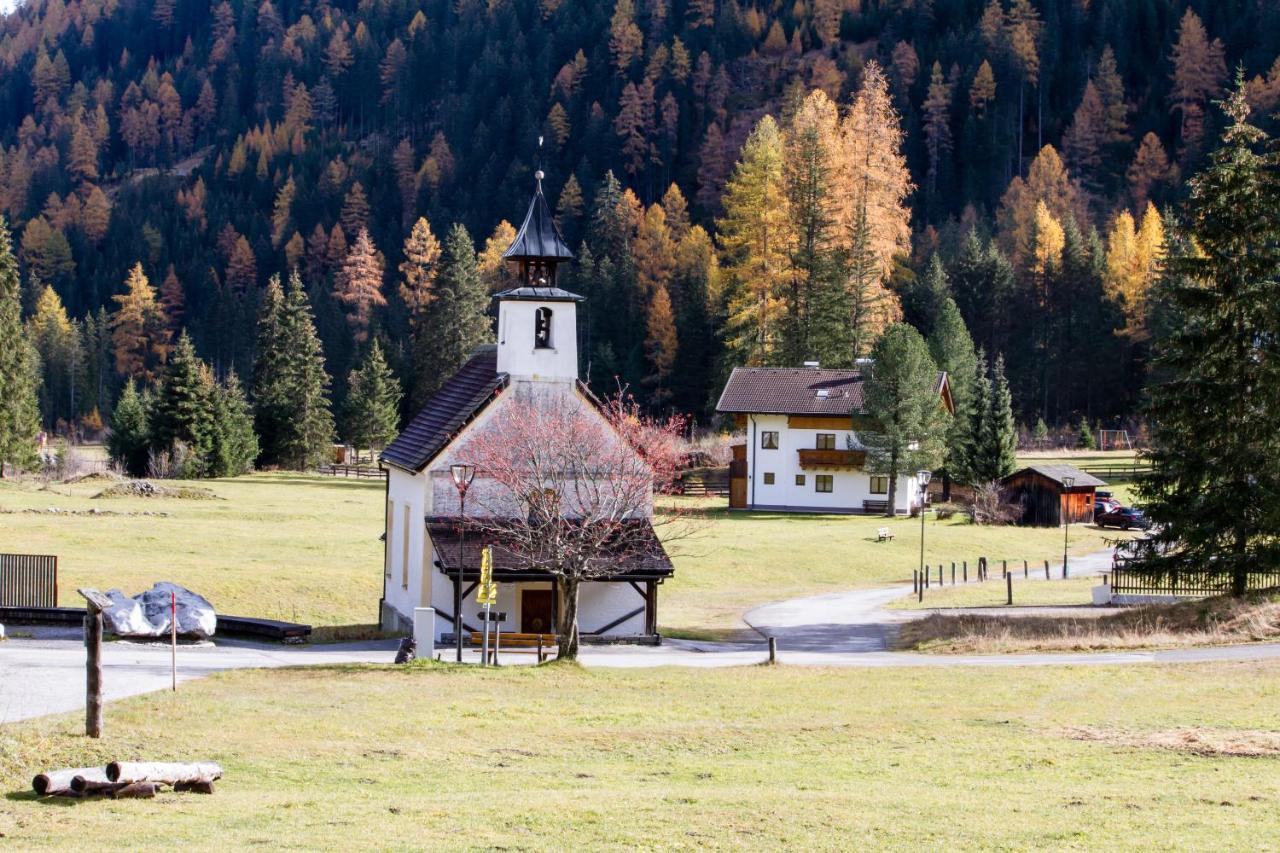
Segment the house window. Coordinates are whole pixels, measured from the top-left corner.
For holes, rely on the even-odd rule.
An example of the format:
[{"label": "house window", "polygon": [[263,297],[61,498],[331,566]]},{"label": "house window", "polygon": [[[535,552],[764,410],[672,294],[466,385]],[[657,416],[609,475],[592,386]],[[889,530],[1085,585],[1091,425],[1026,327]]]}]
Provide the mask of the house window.
[{"label": "house window", "polygon": [[795,485],[800,486],[804,486],[806,482],[806,475],[802,474],[796,474],[795,477]]},{"label": "house window", "polygon": [[535,315],[535,348],[544,349],[552,348],[552,310],[544,306],[537,309]]},{"label": "house window", "polygon": [[406,504],[403,511],[402,546],[402,588],[407,590],[409,586],[409,554],[411,506]]},{"label": "house window", "polygon": [[776,431],[761,431],[761,449],[778,449],[778,439],[779,433]]},{"label": "house window", "polygon": [[393,499],[388,498],[386,504],[386,509],[384,529],[384,571],[387,578],[392,577],[392,543],[390,538],[395,520],[395,503]]},{"label": "house window", "polygon": [[888,494],[889,477],[882,475],[873,475],[870,479],[870,490],[871,494]]},{"label": "house window", "polygon": [[773,485],[775,482],[775,474],[771,472],[767,472],[763,474],[763,483],[766,485]]},{"label": "house window", "polygon": [[815,476],[815,491],[818,493],[833,493],[833,475],[819,474]]},{"label": "house window", "polygon": [[835,434],[831,433],[818,433],[816,437],[816,449],[823,450],[835,450]]}]

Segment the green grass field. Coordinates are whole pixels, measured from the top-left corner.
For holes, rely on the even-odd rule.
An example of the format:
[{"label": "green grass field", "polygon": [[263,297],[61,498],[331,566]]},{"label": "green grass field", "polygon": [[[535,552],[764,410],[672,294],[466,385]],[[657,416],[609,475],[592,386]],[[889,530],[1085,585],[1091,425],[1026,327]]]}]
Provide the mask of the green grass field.
[{"label": "green grass field", "polygon": [[[41,489],[30,483],[0,482],[0,537],[6,550],[59,555],[60,604],[80,605],[77,586],[118,587],[132,595],[160,580],[173,580],[205,595],[221,612],[305,622],[317,627],[317,640],[365,634],[374,628],[381,583],[383,486],[380,482],[274,473],[197,483],[212,490],[220,499],[130,498],[92,499],[106,484],[101,480]],[[709,514],[693,536],[671,545],[677,574],[662,587],[659,603],[660,628],[670,635],[706,638],[729,635],[745,627],[740,615],[750,607],[780,599],[909,579],[920,558],[918,519],[727,512],[722,499],[697,502]],[[1053,529],[974,526],[960,519],[940,521],[930,516],[926,522],[926,558],[931,562],[976,561],[978,557],[1041,560],[1061,553],[1061,533]],[[1072,533],[1072,552],[1082,554],[1104,547],[1104,537],[1116,536],[1082,527]],[[52,507],[64,510],[159,511],[168,516],[99,516],[21,512]],[[874,541],[879,527],[889,527],[896,536],[892,542]]]},{"label": "green grass field", "polygon": [[[941,608],[994,607],[1007,606],[1007,592],[1006,583],[996,570],[989,581],[965,585],[934,587],[925,590],[924,600],[920,602],[916,596],[908,596],[890,603],[887,608],[898,609],[927,610]],[[1091,590],[1102,582],[1099,577],[1024,581],[1020,566],[1014,580],[1014,606],[1048,605],[1084,605],[1092,603]]]},{"label": "green grass field", "polygon": [[[1280,779],[1275,709],[1280,703],[1280,663],[1076,668],[835,670],[755,667],[725,670],[604,671],[559,665],[485,670],[441,666],[233,672],[108,706],[102,741],[82,738],[79,714],[0,728],[0,833],[13,849],[70,849],[104,838],[119,848],[460,849],[1086,849],[1256,850],[1271,846],[1280,832]],[[32,801],[29,780],[40,769],[101,763],[116,758],[216,759],[227,772],[213,796],[166,793],[151,801]]]},{"label": "green grass field", "polygon": [[[0,538],[6,551],[55,554],[59,557],[59,604],[82,607],[78,586],[117,587],[132,595],[160,580],[172,580],[205,595],[220,612],[304,622],[323,627],[317,638],[367,632],[375,625],[381,592],[383,483],[275,473],[193,483],[211,489],[220,500],[157,498],[91,498],[109,484],[98,479],[41,490],[29,484],[0,483]],[[26,508],[128,512],[161,511],[168,517],[23,513]]]}]

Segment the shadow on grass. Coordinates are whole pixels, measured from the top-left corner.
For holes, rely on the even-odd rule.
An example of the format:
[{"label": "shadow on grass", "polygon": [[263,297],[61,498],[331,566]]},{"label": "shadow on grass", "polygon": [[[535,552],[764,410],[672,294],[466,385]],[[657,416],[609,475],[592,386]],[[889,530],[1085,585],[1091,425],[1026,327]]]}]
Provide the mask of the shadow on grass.
[{"label": "shadow on grass", "polygon": [[763,642],[761,635],[750,628],[709,628],[663,627],[659,630],[663,638],[694,641],[725,642]]},{"label": "shadow on grass", "polygon": [[39,796],[33,790],[26,790],[16,791],[5,794],[5,799],[12,802],[31,802],[43,805],[63,807],[64,808],[74,806],[88,798],[65,796]]}]

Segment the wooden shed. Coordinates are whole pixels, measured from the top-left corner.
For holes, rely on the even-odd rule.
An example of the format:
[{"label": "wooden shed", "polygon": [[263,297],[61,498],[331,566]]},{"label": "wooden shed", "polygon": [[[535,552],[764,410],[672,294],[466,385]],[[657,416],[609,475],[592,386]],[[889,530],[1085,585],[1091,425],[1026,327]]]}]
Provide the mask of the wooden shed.
[{"label": "wooden shed", "polygon": [[[1008,491],[1010,501],[1023,506],[1023,514],[1019,524],[1033,526],[1057,526],[1063,523],[1064,516],[1071,523],[1092,521],[1097,488],[1108,484],[1070,465],[1030,465],[1004,478],[1000,484]],[[1073,481],[1069,489],[1064,482],[1069,478]]]}]

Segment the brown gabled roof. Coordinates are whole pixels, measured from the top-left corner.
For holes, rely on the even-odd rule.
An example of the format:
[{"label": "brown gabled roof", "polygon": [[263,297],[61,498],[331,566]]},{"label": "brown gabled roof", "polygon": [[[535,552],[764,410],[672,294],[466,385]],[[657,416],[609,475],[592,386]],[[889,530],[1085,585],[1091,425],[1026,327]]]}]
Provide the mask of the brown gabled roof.
[{"label": "brown gabled roof", "polygon": [[384,450],[380,458],[387,463],[415,472],[421,471],[449,443],[460,428],[479,412],[508,381],[507,374],[496,372],[497,348],[493,344],[478,347],[470,358],[435,394],[402,432]]},{"label": "brown gabled roof", "polygon": [[[807,368],[734,368],[717,403],[716,411],[728,414],[774,414],[840,416],[866,413],[863,388],[864,380],[862,370]],[[938,372],[937,389],[948,409],[952,410],[946,372]]]},{"label": "brown gabled roof", "polygon": [[[482,549],[487,544],[493,544],[494,574],[500,580],[540,578],[545,575],[524,556],[507,549],[500,542],[501,536],[495,525],[468,521],[465,542],[460,536],[460,524],[456,517],[428,516],[424,522],[433,543],[440,568],[451,576],[457,569],[460,548],[464,579],[472,579],[478,575]],[[638,519],[627,522],[631,534],[626,538],[630,546],[625,553],[602,556],[610,571],[606,578],[611,580],[664,578],[673,575],[673,565],[648,519]]]},{"label": "brown gabled roof", "polygon": [[1024,467],[1004,478],[1005,483],[1029,471],[1034,472],[1051,480],[1061,486],[1065,477],[1074,477],[1074,488],[1107,486],[1107,483],[1073,466],[1065,464],[1038,464]]}]

